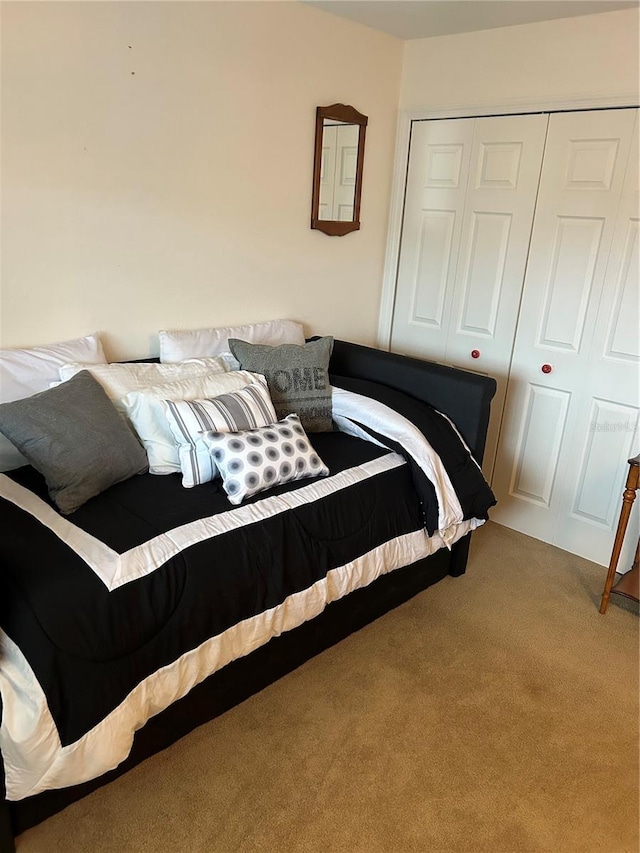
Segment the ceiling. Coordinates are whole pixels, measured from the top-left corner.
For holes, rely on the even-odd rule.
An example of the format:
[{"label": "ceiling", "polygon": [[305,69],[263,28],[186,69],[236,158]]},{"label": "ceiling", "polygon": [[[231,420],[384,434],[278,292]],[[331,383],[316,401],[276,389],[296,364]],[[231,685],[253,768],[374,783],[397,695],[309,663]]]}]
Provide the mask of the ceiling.
[{"label": "ceiling", "polygon": [[347,19],[357,22],[405,40],[467,32],[638,7],[640,0],[302,0],[310,5]]}]

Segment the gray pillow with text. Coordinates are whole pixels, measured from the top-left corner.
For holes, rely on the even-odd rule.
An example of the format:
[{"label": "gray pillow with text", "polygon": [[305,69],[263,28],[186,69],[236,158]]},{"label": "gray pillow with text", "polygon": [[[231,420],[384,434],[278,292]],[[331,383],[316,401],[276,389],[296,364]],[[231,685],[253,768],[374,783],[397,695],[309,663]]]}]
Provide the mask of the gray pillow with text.
[{"label": "gray pillow with text", "polygon": [[286,344],[276,347],[252,344],[236,339],[229,339],[229,347],[243,369],[264,375],[267,381],[270,395],[279,420],[293,413],[298,415],[306,432],[330,431],[332,427],[332,395],[328,370],[334,339],[329,335],[302,345]]}]

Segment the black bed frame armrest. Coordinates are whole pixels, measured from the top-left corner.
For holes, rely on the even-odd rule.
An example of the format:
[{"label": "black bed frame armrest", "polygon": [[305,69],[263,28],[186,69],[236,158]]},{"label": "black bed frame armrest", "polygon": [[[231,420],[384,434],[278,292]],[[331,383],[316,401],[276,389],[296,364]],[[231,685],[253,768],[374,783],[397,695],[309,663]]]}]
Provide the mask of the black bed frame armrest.
[{"label": "black bed frame armrest", "polygon": [[342,341],[336,339],[330,363],[330,372],[338,375],[378,382],[408,394],[430,405],[450,418],[459,430],[478,462],[482,461],[485,446],[490,410],[490,402],[496,392],[496,382],[493,378],[419,359]]}]

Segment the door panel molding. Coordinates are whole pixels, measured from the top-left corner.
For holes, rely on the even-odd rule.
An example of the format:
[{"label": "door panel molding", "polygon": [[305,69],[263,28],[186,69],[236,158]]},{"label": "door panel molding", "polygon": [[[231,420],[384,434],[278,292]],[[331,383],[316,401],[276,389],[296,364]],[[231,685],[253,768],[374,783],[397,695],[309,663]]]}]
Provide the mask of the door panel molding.
[{"label": "door panel molding", "polygon": [[[443,315],[447,283],[450,273],[452,246],[456,220],[456,210],[445,210],[423,209],[421,227],[412,288],[410,324],[425,324],[441,330],[443,323]],[[421,284],[426,284],[426,290],[430,292],[432,299],[425,298],[425,289]]]},{"label": "door panel molding", "polygon": [[[497,314],[504,277],[506,260],[513,214],[474,210],[472,215],[471,238],[465,272],[463,293],[457,327],[458,332],[493,338],[495,334]],[[475,316],[475,324],[471,319]]]},{"label": "door panel molding", "polygon": [[640,255],[640,220],[632,218],[628,220],[626,239],[622,255],[622,261],[609,323],[609,331],[607,337],[607,343],[603,358],[625,361],[636,364],[640,363],[640,336],[638,332],[639,303],[638,284],[640,277],[638,268]]},{"label": "door panel molding", "polygon": [[565,188],[585,190],[606,191],[611,190],[611,184],[617,161],[620,142],[617,138],[611,139],[572,139],[568,161]]},{"label": "door panel molding", "polygon": [[562,440],[564,435],[571,396],[571,392],[561,389],[531,384],[527,386],[509,490],[510,496],[533,502],[546,508],[550,508]]},{"label": "door panel molding", "polygon": [[521,142],[508,143],[504,142],[490,142],[481,144],[482,155],[479,159],[475,189],[517,189],[523,146]]},{"label": "door panel molding", "polygon": [[[593,397],[591,403],[588,430],[577,474],[577,481],[571,509],[572,515],[580,521],[601,526],[610,532],[617,521],[621,484],[617,476],[619,466],[632,456],[632,439],[637,430],[639,411],[637,407],[621,404],[615,401]],[[606,459],[614,464],[605,464]]]},{"label": "door panel molding", "polygon": [[443,144],[431,144],[427,146],[427,155],[425,169],[425,178],[423,184],[423,188],[456,189],[460,187],[461,174],[464,145],[456,143],[447,145]]},{"label": "door panel molding", "polygon": [[546,284],[543,308],[535,341],[535,346],[577,353],[581,350],[586,312],[592,288],[605,220],[601,217],[558,216],[550,254],[550,269]]}]

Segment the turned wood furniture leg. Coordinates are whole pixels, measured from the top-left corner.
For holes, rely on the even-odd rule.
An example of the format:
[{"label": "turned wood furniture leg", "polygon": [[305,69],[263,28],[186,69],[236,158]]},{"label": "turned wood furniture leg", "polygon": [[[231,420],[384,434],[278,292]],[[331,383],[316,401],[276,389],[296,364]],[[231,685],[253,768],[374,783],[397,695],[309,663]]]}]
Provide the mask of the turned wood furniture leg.
[{"label": "turned wood furniture leg", "polygon": [[[640,469],[640,455],[628,461],[630,466],[625,489],[623,493],[623,501],[608,571],[600,606],[600,613],[604,615],[606,611],[625,534],[633,502],[634,502],[638,485]],[[636,562],[638,555],[636,550]]]},{"label": "turned wood furniture leg", "polygon": [[611,590],[611,595],[620,595],[636,602],[640,602],[640,569],[639,565],[640,545],[640,537],[639,539],[633,564],[631,568],[628,572],[624,573]]}]

